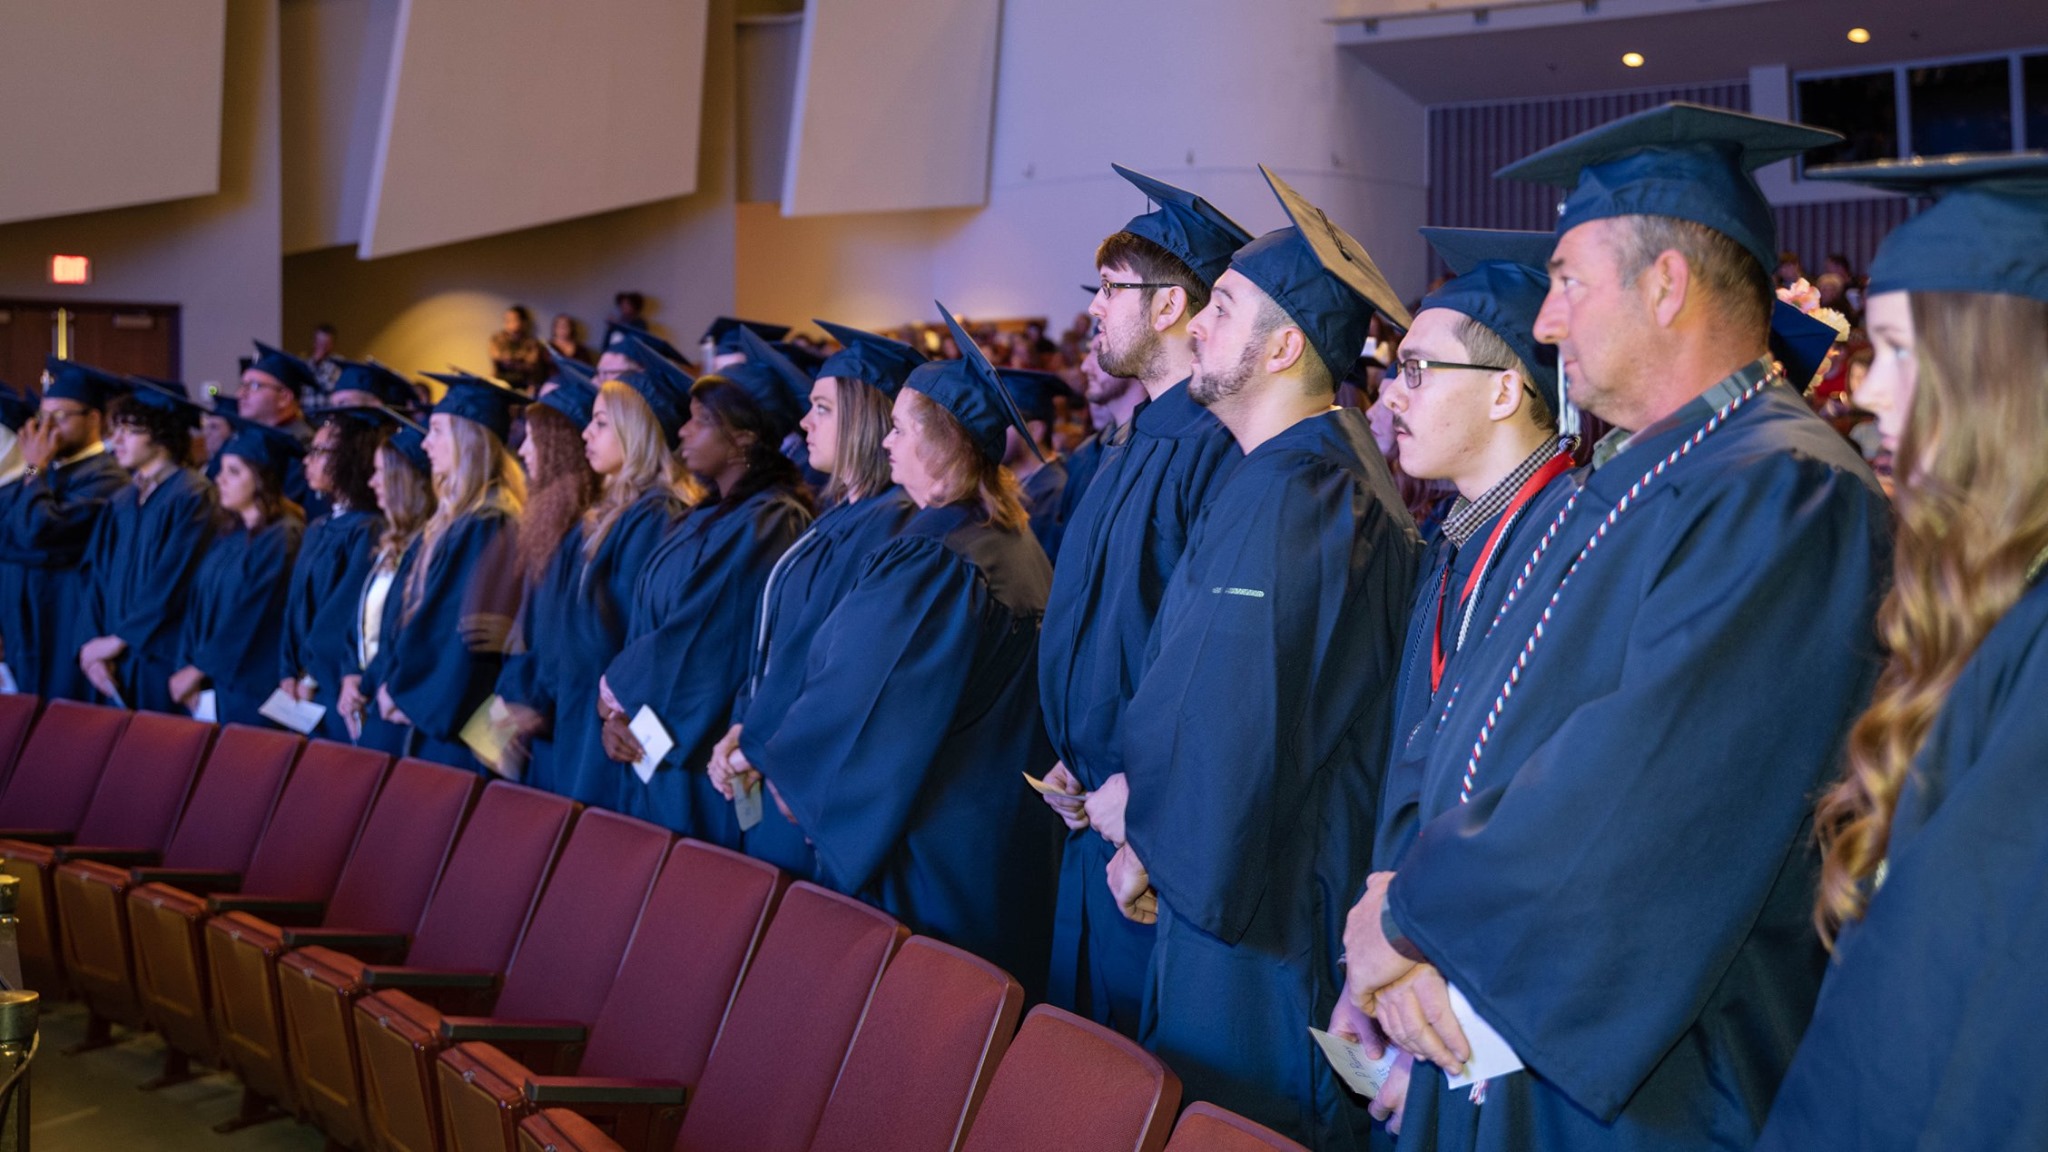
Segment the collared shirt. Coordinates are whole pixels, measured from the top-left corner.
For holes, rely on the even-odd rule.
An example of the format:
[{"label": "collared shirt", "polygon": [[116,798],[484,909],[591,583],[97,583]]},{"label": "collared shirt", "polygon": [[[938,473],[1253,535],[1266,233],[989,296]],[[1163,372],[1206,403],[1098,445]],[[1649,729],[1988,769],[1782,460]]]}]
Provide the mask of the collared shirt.
[{"label": "collared shirt", "polygon": [[1561,437],[1546,441],[1521,462],[1503,479],[1475,500],[1459,495],[1441,522],[1441,532],[1456,548],[1461,548],[1484,526],[1503,512],[1524,484],[1561,451],[1565,450],[1567,438]]},{"label": "collared shirt", "polygon": [[1773,371],[1773,359],[1767,355],[1745,366],[1716,383],[1672,414],[1645,429],[1634,432],[1616,428],[1601,439],[1594,447],[1590,464],[1597,471],[1624,451],[1638,434],[1668,426],[1702,423]]}]

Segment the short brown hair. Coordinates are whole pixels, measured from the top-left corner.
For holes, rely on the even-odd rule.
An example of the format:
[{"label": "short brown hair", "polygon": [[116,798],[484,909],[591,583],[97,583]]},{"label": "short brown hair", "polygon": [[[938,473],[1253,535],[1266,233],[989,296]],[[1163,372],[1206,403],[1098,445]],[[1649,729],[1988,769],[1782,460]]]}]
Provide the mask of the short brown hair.
[{"label": "short brown hair", "polygon": [[1537,385],[1528,365],[1498,333],[1474,317],[1460,313],[1455,334],[1473,363],[1501,365],[1518,372],[1530,401],[1522,408],[1537,426],[1548,429],[1555,429],[1557,421],[1550,402]]},{"label": "short brown hair", "polygon": [[1030,520],[1023,504],[1020,487],[1014,475],[998,461],[991,460],[976,447],[963,426],[950,412],[923,394],[910,389],[910,413],[925,434],[925,450],[921,457],[941,486],[939,504],[947,505],[977,498],[990,524],[1000,530],[1023,531]]},{"label": "short brown hair", "polygon": [[[1207,306],[1212,286],[1205,283],[1178,257],[1155,242],[1128,231],[1120,231],[1104,239],[1098,247],[1095,263],[1098,269],[1114,266],[1126,267],[1143,282],[1181,287],[1188,298],[1185,318],[1191,317]],[[1145,306],[1150,307],[1156,288],[1141,289],[1141,299]]]},{"label": "short brown hair", "polygon": [[1761,343],[1767,341],[1775,292],[1772,279],[1753,254],[1726,234],[1696,222],[1661,216],[1643,215],[1618,218],[1626,230],[1616,242],[1618,268],[1624,281],[1633,282],[1667,249],[1679,252],[1708,299],[1736,328],[1735,335]]}]

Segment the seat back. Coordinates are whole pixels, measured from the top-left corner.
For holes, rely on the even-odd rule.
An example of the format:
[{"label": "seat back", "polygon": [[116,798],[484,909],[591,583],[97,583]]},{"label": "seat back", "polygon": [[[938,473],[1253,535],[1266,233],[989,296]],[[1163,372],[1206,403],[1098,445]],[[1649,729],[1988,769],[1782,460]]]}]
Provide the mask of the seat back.
[{"label": "seat back", "polygon": [[249,863],[250,855],[304,741],[294,733],[229,724],[220,731],[185,809],[164,850],[164,862],[171,867],[242,871]]},{"label": "seat back", "polygon": [[378,932],[412,932],[416,928],[480,788],[482,779],[472,773],[416,759],[405,759],[392,768],[339,874],[324,921],[326,925]]},{"label": "seat back", "polygon": [[1050,1147],[1075,1152],[1160,1152],[1182,1095],[1179,1079],[1156,1058],[1122,1035],[1052,1006],[1042,1004],[1029,1014],[1001,1064],[970,1129],[964,1152],[1033,1152]]},{"label": "seat back", "polygon": [[498,780],[484,790],[427,905],[407,957],[407,965],[439,969],[503,972],[516,948],[543,886],[581,806],[569,798]]},{"label": "seat back", "polygon": [[853,1036],[886,966],[908,931],[880,910],[806,883],[797,883],[788,890],[745,977],[684,1118],[676,1147],[696,1152],[806,1152]]},{"label": "seat back", "polygon": [[[646,902],[604,1006],[592,1028],[580,1071],[587,1076],[655,1078],[696,1085],[746,969],[788,880],[784,873],[764,862],[720,847],[687,839],[675,843]],[[690,979],[676,979],[677,972],[690,972]]]},{"label": "seat back", "polygon": [[1195,1102],[1183,1114],[1166,1147],[1168,1152],[1307,1152],[1304,1146],[1248,1119],[1208,1102]]},{"label": "seat back", "polygon": [[129,712],[63,700],[49,702],[24,746],[15,771],[0,798],[0,828],[75,830],[89,803],[113,746],[129,723]]},{"label": "seat back", "polygon": [[79,844],[160,849],[165,843],[218,730],[214,724],[185,717],[143,711],[133,717],[112,750],[93,796],[76,832]]},{"label": "seat back", "polygon": [[591,810],[579,815],[507,973],[494,1015],[510,1018],[570,1019],[589,1024],[598,1015],[673,836],[665,829],[608,811]]},{"label": "seat back", "polygon": [[33,726],[42,701],[37,696],[21,694],[0,695],[0,787],[4,787],[18,763],[19,755]]},{"label": "seat back", "polygon": [[295,900],[326,900],[334,892],[335,884],[388,767],[389,757],[377,751],[317,740],[306,743],[258,841],[244,874],[244,892]]},{"label": "seat back", "polygon": [[811,1152],[951,1152],[958,1147],[1017,1026],[1024,998],[1022,986],[1005,971],[971,954],[926,937],[912,937],[890,963],[861,1024],[810,1147]]}]

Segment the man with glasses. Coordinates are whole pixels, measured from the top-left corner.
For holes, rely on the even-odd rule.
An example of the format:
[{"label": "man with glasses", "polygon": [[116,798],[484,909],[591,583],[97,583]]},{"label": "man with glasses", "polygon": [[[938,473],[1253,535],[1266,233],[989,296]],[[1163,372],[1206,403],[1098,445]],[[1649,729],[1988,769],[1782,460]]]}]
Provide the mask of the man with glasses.
[{"label": "man with glasses", "polygon": [[48,698],[91,699],[91,686],[76,661],[86,586],[79,564],[101,514],[129,477],[103,445],[104,410],[111,395],[122,386],[118,378],[77,362],[51,357],[46,362],[39,412],[19,430],[21,470],[0,480],[0,644],[4,644],[4,659],[19,691]]},{"label": "man with glasses", "polygon": [[[311,447],[314,430],[306,418],[300,402],[301,393],[318,393],[321,384],[311,364],[257,340],[258,356],[241,375],[241,389],[237,398],[239,416],[257,423],[289,433],[304,447]],[[306,479],[302,460],[295,456],[287,464],[284,489],[286,497],[301,507],[309,521],[327,513],[329,503],[312,490]]]}]

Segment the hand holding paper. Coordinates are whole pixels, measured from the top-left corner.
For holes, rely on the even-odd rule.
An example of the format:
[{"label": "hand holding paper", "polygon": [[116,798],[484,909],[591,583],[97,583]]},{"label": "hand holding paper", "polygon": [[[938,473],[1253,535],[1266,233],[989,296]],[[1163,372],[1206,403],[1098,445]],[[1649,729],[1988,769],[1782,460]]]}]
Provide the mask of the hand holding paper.
[{"label": "hand holding paper", "polygon": [[636,774],[644,784],[650,782],[662,759],[674,748],[674,740],[650,706],[642,705],[629,725],[632,736],[639,742],[643,751],[641,757],[631,765]]}]

